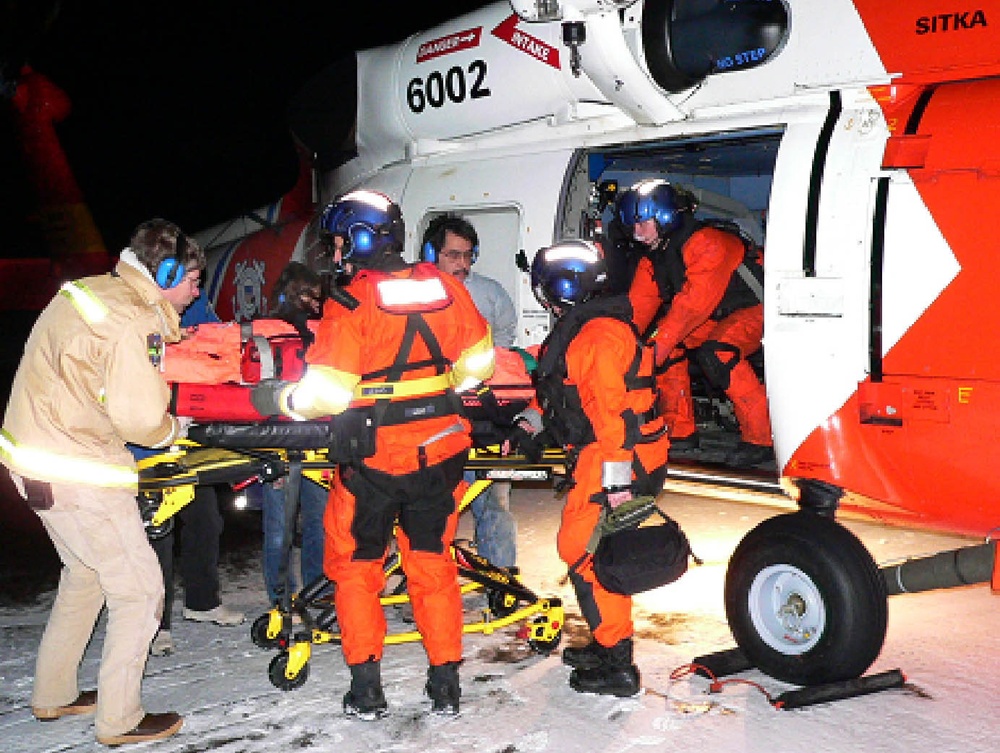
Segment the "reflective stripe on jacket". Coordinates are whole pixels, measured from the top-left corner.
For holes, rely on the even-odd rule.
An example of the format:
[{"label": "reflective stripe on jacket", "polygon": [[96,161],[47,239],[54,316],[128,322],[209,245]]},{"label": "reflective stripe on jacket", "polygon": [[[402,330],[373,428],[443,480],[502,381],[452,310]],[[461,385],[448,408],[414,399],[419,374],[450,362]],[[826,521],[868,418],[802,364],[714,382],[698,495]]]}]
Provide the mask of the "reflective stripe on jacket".
[{"label": "reflective stripe on jacket", "polygon": [[[282,399],[296,417],[310,418],[341,413],[348,408],[368,406],[381,399],[393,403],[420,395],[442,394],[471,388],[493,375],[494,355],[489,327],[461,282],[428,264],[416,264],[394,273],[362,272],[347,289],[361,304],[353,311],[328,302],[318,328],[316,341],[306,353],[307,369],[302,379],[287,390]],[[411,472],[417,468],[416,449],[425,446],[429,465],[469,447],[469,422],[458,414],[431,416],[415,414],[412,419],[378,428],[378,453],[365,464],[389,473]],[[443,363],[438,363],[424,336],[408,337],[410,316],[418,314],[440,351]],[[388,373],[398,370],[397,360],[404,349],[406,365],[399,380],[387,380]]]},{"label": "reflective stripe on jacket", "polygon": [[168,413],[169,389],[149,355],[150,345],[179,340],[179,316],[147,273],[123,259],[111,274],[89,277],[63,287],[38,317],[25,346],[24,353],[13,382],[0,441],[0,462],[23,477],[45,481],[82,483],[101,486],[135,486],[135,462],[125,442],[151,447],[166,446],[177,436],[177,421]]}]

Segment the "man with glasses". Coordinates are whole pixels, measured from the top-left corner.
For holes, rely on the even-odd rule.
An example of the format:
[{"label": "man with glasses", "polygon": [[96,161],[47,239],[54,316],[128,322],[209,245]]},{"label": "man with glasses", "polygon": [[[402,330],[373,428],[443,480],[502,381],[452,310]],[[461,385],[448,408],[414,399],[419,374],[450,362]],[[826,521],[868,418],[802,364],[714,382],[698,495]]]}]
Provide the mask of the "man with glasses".
[{"label": "man with glasses", "polygon": [[[490,325],[495,347],[511,348],[515,345],[516,329],[516,313],[512,300],[502,285],[493,278],[472,272],[472,267],[478,257],[479,238],[474,226],[466,219],[455,214],[447,213],[434,218],[426,229],[421,247],[422,260],[436,264],[440,270],[458,279],[464,284],[477,308]],[[499,481],[492,484],[473,501],[471,506],[475,527],[475,542],[478,553],[498,567],[511,568],[516,565],[516,522],[510,511],[510,497],[511,485],[509,481]],[[474,472],[466,471],[465,480],[471,483],[475,480]]]}]

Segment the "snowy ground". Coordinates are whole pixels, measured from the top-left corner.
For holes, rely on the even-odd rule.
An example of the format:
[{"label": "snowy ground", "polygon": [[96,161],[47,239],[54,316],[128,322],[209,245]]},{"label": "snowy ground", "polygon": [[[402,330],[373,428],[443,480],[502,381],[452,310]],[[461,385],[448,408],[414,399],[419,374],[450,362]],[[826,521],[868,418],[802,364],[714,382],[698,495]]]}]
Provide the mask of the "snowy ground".
[{"label": "snowy ground", "polygon": [[[1000,601],[984,586],[892,598],[887,643],[871,672],[900,668],[908,681],[903,688],[797,710],[776,710],[766,699],[790,688],[754,670],[734,676],[742,680],[711,695],[705,678],[686,676],[672,682],[671,675],[696,657],[732,646],[721,603],[725,561],[743,533],[773,512],[758,505],[673,494],[665,508],[687,529],[696,551],[707,561],[674,584],[637,598],[637,655],[645,691],[629,700],[576,694],[566,685],[569,672],[556,654],[544,657],[531,651],[511,627],[490,635],[466,636],[461,715],[454,718],[430,717],[422,690],[427,662],[419,643],[387,646],[382,672],[391,715],[375,724],[345,719],[340,708],[349,677],[337,646],[315,646],[307,683],[288,693],[274,688],[266,677],[272,653],[253,646],[246,626],[228,629],[186,622],[175,615],[176,654],[148,662],[143,698],[149,711],[177,710],[186,721],[179,736],[140,748],[164,753],[289,751],[427,753],[571,753],[679,750],[688,753],[771,753],[775,751],[984,753],[997,750],[1000,728],[995,699],[1000,667]],[[44,591],[31,606],[0,608],[0,752],[21,753],[101,750],[88,719],[70,718],[45,724],[34,721],[29,711],[33,658],[53,593]],[[582,640],[582,622],[553,547],[559,508],[546,489],[518,486],[513,493],[524,582],[542,596],[561,596],[568,607],[564,645]],[[906,555],[935,552],[968,542],[953,538],[849,522],[880,562]],[[223,577],[226,602],[259,616],[265,604],[256,551],[227,552]],[[94,687],[103,632],[99,629],[82,670],[81,687]],[[392,611],[389,630],[411,629]],[[482,598],[468,597],[470,616]]]}]

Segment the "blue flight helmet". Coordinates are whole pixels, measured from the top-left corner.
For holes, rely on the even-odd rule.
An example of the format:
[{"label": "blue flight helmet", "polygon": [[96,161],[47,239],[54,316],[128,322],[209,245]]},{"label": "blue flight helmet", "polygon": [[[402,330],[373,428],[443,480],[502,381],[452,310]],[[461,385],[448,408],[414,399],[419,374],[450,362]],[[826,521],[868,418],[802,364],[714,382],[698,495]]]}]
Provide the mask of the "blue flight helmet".
[{"label": "blue flight helmet", "polygon": [[617,215],[630,234],[635,224],[654,218],[660,237],[668,235],[679,229],[683,221],[683,212],[693,210],[690,201],[669,183],[661,179],[649,179],[638,182],[620,194],[617,204]]},{"label": "blue flight helmet", "polygon": [[384,194],[370,190],[357,190],[348,193],[331,202],[323,211],[320,221],[320,232],[330,236],[341,236],[344,240],[343,258],[349,258],[359,266],[368,266],[378,257],[390,253],[401,253],[405,235],[405,228],[400,207]]},{"label": "blue flight helmet", "polygon": [[608,285],[607,267],[603,251],[594,243],[581,240],[567,240],[537,251],[531,266],[531,283],[534,296],[543,307],[550,310],[557,308],[564,310],[581,303],[606,290]]}]

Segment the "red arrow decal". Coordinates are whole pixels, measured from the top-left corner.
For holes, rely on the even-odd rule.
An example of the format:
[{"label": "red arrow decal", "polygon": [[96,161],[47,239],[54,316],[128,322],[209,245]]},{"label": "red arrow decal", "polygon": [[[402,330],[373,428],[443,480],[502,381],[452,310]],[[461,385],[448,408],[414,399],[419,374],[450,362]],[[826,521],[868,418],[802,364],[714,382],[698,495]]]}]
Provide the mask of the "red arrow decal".
[{"label": "red arrow decal", "polygon": [[480,42],[482,27],[475,28],[458,32],[425,42],[418,47],[416,58],[416,62],[420,63],[440,56],[478,46]]},{"label": "red arrow decal", "polygon": [[519,18],[516,14],[513,14],[492,30],[494,36],[521,51],[557,69],[561,68],[558,49],[516,28]]}]

